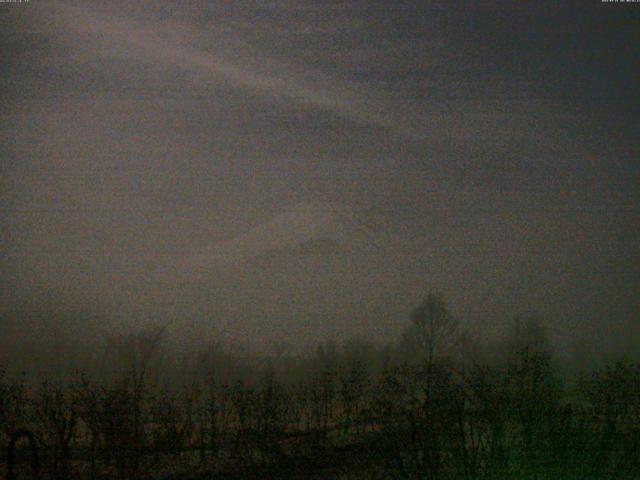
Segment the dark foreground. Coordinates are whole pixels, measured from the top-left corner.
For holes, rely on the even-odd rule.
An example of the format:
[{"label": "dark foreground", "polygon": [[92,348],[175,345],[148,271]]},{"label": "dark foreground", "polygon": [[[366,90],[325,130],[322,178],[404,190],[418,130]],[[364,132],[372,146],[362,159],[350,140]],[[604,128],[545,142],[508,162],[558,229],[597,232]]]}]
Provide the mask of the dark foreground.
[{"label": "dark foreground", "polygon": [[475,345],[451,318],[439,297],[430,296],[416,312],[398,344],[381,347],[361,342],[322,345],[311,355],[251,356],[212,348],[183,359],[178,365],[161,352],[161,331],[145,332],[116,341],[119,363],[114,361],[103,375],[80,373],[40,382],[26,377],[0,377],[0,472],[7,479],[174,479],[333,479],[635,479],[640,478],[640,365],[624,359],[574,376],[561,375],[546,343],[544,331],[536,321],[520,322],[500,344],[487,348]]}]

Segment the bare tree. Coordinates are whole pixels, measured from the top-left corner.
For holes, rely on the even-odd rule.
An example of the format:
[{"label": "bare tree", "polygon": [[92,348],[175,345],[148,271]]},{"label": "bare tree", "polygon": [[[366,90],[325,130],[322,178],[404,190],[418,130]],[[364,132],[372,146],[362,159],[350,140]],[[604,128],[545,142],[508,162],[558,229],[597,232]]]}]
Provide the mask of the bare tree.
[{"label": "bare tree", "polygon": [[7,471],[6,476],[7,480],[14,480],[16,471],[16,452],[20,441],[25,438],[29,445],[31,456],[31,469],[33,478],[38,478],[39,470],[39,454],[38,443],[33,431],[27,427],[26,397],[24,386],[14,381],[7,383],[4,378],[4,370],[0,369],[0,438],[3,448],[6,444]]},{"label": "bare tree", "polygon": [[36,402],[36,409],[42,419],[41,424],[45,427],[44,436],[52,448],[52,468],[55,478],[62,480],[69,478],[70,474],[70,446],[76,432],[78,416],[77,400],[71,394],[70,390],[61,385],[55,385],[45,382],[41,386]]},{"label": "bare tree", "polygon": [[448,310],[443,294],[437,292],[428,294],[422,303],[411,312],[411,326],[404,332],[403,343],[408,349],[410,353],[417,355],[419,359],[429,365],[452,354],[460,339],[458,323]]},{"label": "bare tree", "polygon": [[119,382],[109,392],[106,412],[119,423],[125,442],[117,446],[117,450],[121,452],[120,459],[121,476],[136,479],[140,476],[140,464],[144,447],[145,434],[144,429],[144,402],[147,391],[147,378],[150,366],[166,331],[166,326],[154,326],[129,335],[110,339],[110,344],[122,366],[122,376]]}]

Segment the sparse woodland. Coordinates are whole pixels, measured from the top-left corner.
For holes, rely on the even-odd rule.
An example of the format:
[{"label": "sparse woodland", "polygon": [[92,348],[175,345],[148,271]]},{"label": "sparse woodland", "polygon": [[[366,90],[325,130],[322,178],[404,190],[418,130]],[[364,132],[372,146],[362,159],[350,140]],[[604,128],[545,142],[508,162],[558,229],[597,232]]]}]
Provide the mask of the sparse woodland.
[{"label": "sparse woodland", "polygon": [[382,346],[354,340],[341,344],[321,343],[314,352],[299,356],[282,351],[269,355],[235,354],[217,345],[170,360],[164,350],[165,332],[158,328],[108,340],[113,357],[104,376],[78,371],[63,380],[37,381],[5,375],[0,378],[0,408],[1,470],[6,479],[134,479],[287,478],[384,479],[634,479],[640,477],[640,365],[624,359],[567,380],[558,372],[543,326],[533,319],[515,320],[509,336],[490,349],[477,344],[454,320],[440,294],[429,294],[400,329],[397,343]]}]

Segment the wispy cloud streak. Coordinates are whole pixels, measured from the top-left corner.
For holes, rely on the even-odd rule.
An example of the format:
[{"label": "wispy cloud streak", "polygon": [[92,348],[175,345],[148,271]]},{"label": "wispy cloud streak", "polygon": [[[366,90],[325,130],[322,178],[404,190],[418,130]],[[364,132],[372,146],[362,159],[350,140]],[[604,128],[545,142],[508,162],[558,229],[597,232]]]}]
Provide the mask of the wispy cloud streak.
[{"label": "wispy cloud streak", "polygon": [[[407,110],[407,105],[399,105],[359,85],[328,78],[319,72],[308,69],[302,71],[296,67],[278,62],[255,50],[250,50],[238,39],[229,39],[233,47],[233,52],[214,51],[201,45],[195,45],[204,33],[190,25],[172,20],[170,25],[165,22],[160,26],[107,16],[88,9],[67,4],[59,4],[56,9],[66,27],[76,34],[89,33],[109,42],[115,43],[125,51],[131,60],[142,59],[146,62],[155,62],[172,69],[177,69],[191,73],[201,85],[211,85],[223,81],[229,82],[236,87],[246,89],[256,93],[285,98],[289,101],[327,111],[353,122],[384,128],[395,134],[414,139],[421,138],[416,115]],[[231,55],[237,60],[228,60]]]}]

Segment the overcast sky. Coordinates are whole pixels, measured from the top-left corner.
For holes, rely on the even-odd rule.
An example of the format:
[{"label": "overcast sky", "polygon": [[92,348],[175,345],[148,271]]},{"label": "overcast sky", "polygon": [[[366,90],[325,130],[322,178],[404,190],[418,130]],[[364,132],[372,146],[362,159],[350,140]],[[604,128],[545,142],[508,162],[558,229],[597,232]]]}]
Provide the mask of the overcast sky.
[{"label": "overcast sky", "polygon": [[0,258],[3,310],[25,301],[91,304],[110,297],[131,304],[153,271],[234,238],[303,202],[325,202],[351,209],[363,223],[389,240],[392,249],[411,258],[415,276],[425,279],[423,288],[442,289],[462,312],[537,311],[563,325],[583,324],[613,332],[616,339],[631,328],[630,342],[638,341],[640,301],[640,202],[638,82],[639,72],[640,6],[583,2],[277,1],[32,1],[21,4],[0,4]]}]

